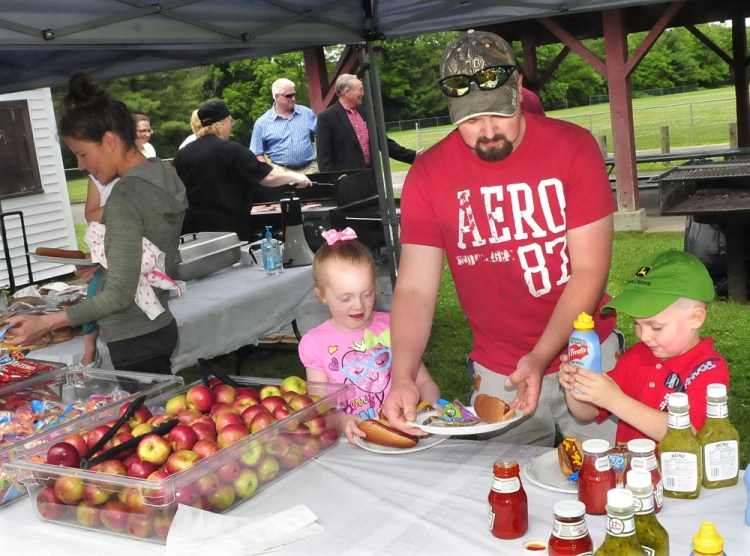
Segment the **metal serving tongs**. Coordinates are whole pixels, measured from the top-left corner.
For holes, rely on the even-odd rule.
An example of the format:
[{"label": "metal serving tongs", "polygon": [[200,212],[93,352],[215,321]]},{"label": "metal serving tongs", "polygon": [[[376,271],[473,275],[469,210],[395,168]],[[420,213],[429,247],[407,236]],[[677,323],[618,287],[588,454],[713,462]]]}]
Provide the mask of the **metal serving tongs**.
[{"label": "metal serving tongs", "polygon": [[112,426],[100,439],[85,455],[81,460],[80,464],[80,468],[85,470],[96,464],[113,458],[130,448],[136,445],[146,434],[155,434],[161,436],[167,433],[180,422],[176,419],[164,422],[149,432],[130,439],[120,444],[93,457],[119,430],[122,425],[133,416],[138,409],[143,406],[147,396],[143,395],[132,402],[124,413],[115,422]]},{"label": "metal serving tongs", "polygon": [[214,364],[204,359],[200,358],[199,357],[198,362],[199,369],[202,374],[202,380],[206,386],[210,386],[210,376],[213,375],[223,382],[236,388],[242,386]]}]

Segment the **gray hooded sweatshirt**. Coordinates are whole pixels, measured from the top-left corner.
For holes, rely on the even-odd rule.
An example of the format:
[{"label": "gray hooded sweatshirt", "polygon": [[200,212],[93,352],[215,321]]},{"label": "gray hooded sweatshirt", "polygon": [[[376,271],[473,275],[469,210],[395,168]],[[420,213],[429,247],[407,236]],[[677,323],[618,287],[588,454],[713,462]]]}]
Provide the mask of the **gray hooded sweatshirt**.
[{"label": "gray hooded sweatshirt", "polygon": [[152,158],[146,163],[135,166],[116,183],[105,206],[102,222],[106,227],[104,244],[108,267],[104,272],[97,295],[64,310],[73,327],[91,321],[98,321],[102,339],[106,342],[130,339],[158,330],[171,323],[174,317],[168,309],[169,291],[154,288],[158,298],[166,311],[152,321],[135,303],[135,295],[139,280],[142,255],[142,238],[147,238],[165,253],[165,267],[167,276],[174,277],[175,264],[184,213],[188,205],[184,185],[174,170],[167,166],[159,158]]}]

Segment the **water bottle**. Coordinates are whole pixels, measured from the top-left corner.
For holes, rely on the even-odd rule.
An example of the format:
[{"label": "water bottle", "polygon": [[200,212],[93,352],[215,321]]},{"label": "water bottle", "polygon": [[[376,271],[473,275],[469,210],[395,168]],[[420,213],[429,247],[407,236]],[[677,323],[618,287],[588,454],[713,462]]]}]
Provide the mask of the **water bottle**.
[{"label": "water bottle", "polygon": [[581,367],[594,372],[601,373],[601,348],[598,336],[594,329],[594,321],[592,317],[583,311],[573,323],[574,330],[569,339],[568,350],[569,363],[573,366]]},{"label": "water bottle", "polygon": [[280,243],[272,237],[271,226],[266,226],[265,238],[261,243],[261,248],[263,263],[266,275],[275,275],[281,273],[283,270],[281,259],[282,259]]}]

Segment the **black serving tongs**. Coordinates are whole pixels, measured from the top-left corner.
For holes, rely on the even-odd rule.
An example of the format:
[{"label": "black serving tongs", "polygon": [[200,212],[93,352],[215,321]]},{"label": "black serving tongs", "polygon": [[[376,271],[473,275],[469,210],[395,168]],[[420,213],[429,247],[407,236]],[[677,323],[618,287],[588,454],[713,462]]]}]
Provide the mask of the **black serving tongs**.
[{"label": "black serving tongs", "polygon": [[202,374],[202,380],[206,386],[210,386],[210,376],[213,375],[223,382],[236,388],[242,386],[223,371],[219,369],[216,365],[204,359],[200,358],[199,357],[198,362],[199,369]]},{"label": "black serving tongs", "polygon": [[[111,438],[117,434],[122,425],[130,419],[136,411],[142,407],[147,397],[146,395],[142,395],[134,400],[128,407],[126,411],[118,418],[112,426],[84,456],[81,460],[80,465],[81,469],[87,469],[91,466],[114,457],[138,443],[143,435],[130,439],[94,457]],[[163,435],[170,431],[179,421],[175,420],[166,422],[145,434],[154,434]],[[169,425],[167,428],[162,425]]]}]

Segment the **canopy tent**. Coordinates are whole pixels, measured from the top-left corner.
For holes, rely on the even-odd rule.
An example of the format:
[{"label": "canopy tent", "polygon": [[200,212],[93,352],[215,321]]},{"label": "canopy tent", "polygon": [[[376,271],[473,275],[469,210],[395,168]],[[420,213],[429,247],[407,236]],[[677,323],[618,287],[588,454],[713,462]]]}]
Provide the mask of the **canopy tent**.
[{"label": "canopy tent", "polygon": [[74,71],[85,70],[100,79],[262,56],[320,46],[340,44],[365,44],[366,40],[411,36],[435,31],[462,29],[474,26],[661,2],[665,0],[508,0],[500,2],[489,0],[169,0],[159,3],[143,0],[3,0],[0,17],[0,93],[63,84]]},{"label": "canopy tent", "polygon": [[[143,0],[3,0],[0,17],[0,93],[64,84],[74,72],[84,70],[99,79],[161,71],[337,44],[360,45],[367,97],[373,101],[368,104],[368,124],[379,133],[370,135],[374,150],[386,142],[377,70],[373,53],[373,41],[439,31],[503,25],[535,19],[543,20],[640,6],[689,4],[709,11],[719,5],[736,5],[728,0],[716,0],[708,4],[702,0],[568,0],[315,0],[167,0],[159,4]],[[391,187],[388,159],[384,157],[385,168],[375,167],[392,273],[395,278],[397,251],[393,246],[397,233],[397,217]]]}]

